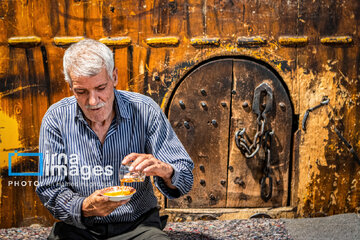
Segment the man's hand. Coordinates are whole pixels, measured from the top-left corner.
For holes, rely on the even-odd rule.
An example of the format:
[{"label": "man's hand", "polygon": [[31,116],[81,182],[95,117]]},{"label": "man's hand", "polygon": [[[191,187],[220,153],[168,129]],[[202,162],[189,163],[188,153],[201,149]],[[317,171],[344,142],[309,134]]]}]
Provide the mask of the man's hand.
[{"label": "man's hand", "polygon": [[161,177],[169,188],[176,189],[176,187],[175,186],[171,184],[171,180],[174,170],[171,165],[161,161],[150,154],[148,154],[132,153],[128,155],[123,159],[122,164],[125,165],[131,162],[130,169],[129,169],[131,172],[138,171],[145,173],[148,176],[157,176]]},{"label": "man's hand", "polygon": [[99,216],[103,217],[106,216],[112,212],[118,207],[126,203],[131,200],[129,199],[117,202],[111,201],[110,201],[108,197],[101,195],[104,191],[104,189],[100,189],[102,190],[98,190],[93,193],[83,201],[82,208],[82,213],[84,217]]}]

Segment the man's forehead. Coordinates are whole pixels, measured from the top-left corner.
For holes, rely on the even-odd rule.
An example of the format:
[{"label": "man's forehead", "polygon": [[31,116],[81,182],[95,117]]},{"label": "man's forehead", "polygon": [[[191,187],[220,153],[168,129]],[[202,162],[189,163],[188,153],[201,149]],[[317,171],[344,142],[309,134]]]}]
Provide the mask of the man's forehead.
[{"label": "man's forehead", "polygon": [[98,74],[94,76],[72,76],[72,87],[75,88],[88,88],[97,87],[108,83],[110,79],[107,75],[105,71],[105,74],[103,71]]}]

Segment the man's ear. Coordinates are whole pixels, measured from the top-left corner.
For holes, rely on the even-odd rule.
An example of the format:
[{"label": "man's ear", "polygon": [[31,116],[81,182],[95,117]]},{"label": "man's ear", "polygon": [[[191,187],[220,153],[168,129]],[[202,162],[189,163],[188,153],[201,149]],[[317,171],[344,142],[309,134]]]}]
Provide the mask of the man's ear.
[{"label": "man's ear", "polygon": [[118,69],[115,67],[112,74],[113,80],[113,84],[114,88],[117,86],[118,82]]}]

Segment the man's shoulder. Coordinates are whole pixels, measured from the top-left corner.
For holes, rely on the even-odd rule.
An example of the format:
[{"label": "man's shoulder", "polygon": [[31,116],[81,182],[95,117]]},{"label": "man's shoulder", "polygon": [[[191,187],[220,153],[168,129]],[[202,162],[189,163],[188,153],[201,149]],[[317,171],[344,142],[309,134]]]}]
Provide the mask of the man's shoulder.
[{"label": "man's shoulder", "polygon": [[75,109],[76,103],[77,103],[75,97],[73,96],[69,97],[64,98],[53,104],[49,107],[44,117],[55,114],[55,115],[59,113],[63,115],[64,111],[70,111],[74,109]]},{"label": "man's shoulder", "polygon": [[159,110],[160,108],[159,106],[152,98],[145,95],[139,93],[126,91],[122,90],[117,90],[117,94],[119,94],[124,102],[131,105],[134,104],[147,105],[154,109],[155,110]]}]

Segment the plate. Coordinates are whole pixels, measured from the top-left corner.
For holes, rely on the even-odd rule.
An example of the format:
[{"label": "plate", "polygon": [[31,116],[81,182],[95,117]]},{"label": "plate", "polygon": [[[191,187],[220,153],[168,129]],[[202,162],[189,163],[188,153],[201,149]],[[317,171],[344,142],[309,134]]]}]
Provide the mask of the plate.
[{"label": "plate", "polygon": [[108,197],[110,201],[119,201],[126,200],[132,197],[133,194],[135,194],[136,190],[135,188],[128,186],[113,186],[115,187],[110,187],[106,188],[102,194],[103,196],[107,196]]}]

